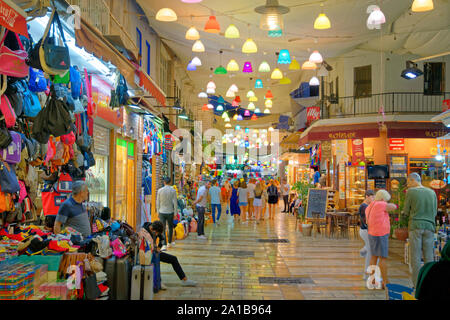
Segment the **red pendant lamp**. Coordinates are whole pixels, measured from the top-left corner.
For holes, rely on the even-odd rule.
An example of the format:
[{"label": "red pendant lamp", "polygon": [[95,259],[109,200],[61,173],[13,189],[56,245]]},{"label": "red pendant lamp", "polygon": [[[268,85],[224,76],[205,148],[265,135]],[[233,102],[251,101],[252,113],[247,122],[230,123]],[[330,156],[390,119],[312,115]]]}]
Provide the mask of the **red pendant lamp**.
[{"label": "red pendant lamp", "polygon": [[209,111],[209,109],[207,105],[208,104],[204,104],[202,107],[202,111]]},{"label": "red pendant lamp", "polygon": [[251,118],[252,121],[255,121],[259,118],[255,115],[257,114],[253,114]]},{"label": "red pendant lamp", "polygon": [[273,99],[274,98],[272,92],[269,90],[268,90],[265,96],[266,99]]},{"label": "red pendant lamp", "polygon": [[211,16],[210,16],[208,21],[206,22],[205,26],[204,31],[211,33],[219,33],[220,31],[220,26],[214,15],[213,15]]},{"label": "red pendant lamp", "polygon": [[236,102],[240,103],[241,101],[240,96],[236,96],[235,99]]}]

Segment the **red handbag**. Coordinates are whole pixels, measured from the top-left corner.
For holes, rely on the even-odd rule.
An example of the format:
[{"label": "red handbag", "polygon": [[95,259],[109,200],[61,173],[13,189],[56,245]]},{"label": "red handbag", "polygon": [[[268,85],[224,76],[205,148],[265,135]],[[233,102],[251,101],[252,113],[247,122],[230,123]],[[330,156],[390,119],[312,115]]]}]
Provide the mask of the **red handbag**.
[{"label": "red handbag", "polygon": [[4,74],[8,76],[21,78],[29,76],[29,68],[26,62],[29,54],[25,50],[21,41],[17,33],[14,33],[18,42],[20,49],[14,51],[4,45],[4,41],[9,31],[7,29],[0,43],[0,74]]},{"label": "red handbag", "polygon": [[7,128],[10,128],[14,126],[16,122],[16,115],[14,109],[13,109],[9,100],[7,96],[3,94],[1,97],[0,106],[0,110],[4,117],[4,118]]},{"label": "red handbag", "polygon": [[55,215],[55,217],[58,213],[59,209],[63,202],[67,200],[68,196],[68,195],[56,192],[53,188],[49,191],[44,191],[41,193],[44,216]]},{"label": "red handbag", "polygon": [[73,181],[70,175],[66,173],[61,173],[58,180],[57,187],[57,192],[62,193],[71,193],[72,191],[72,185]]}]

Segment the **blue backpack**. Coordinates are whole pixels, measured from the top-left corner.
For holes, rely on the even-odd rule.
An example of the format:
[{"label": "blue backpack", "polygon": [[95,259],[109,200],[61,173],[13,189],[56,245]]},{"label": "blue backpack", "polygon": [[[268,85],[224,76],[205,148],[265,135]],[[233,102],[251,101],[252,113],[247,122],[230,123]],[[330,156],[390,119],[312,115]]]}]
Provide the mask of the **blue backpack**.
[{"label": "blue backpack", "polygon": [[41,110],[41,104],[38,97],[36,93],[30,91],[29,87],[28,87],[24,81],[19,81],[18,83],[17,81],[18,89],[19,90],[22,96],[23,112],[26,117],[36,117],[37,115]]},{"label": "blue backpack", "polygon": [[75,68],[71,66],[70,69],[70,76],[71,92],[73,99],[77,99],[81,97],[81,84],[82,86],[81,80],[81,76],[79,71]]},{"label": "blue backpack", "polygon": [[29,89],[33,92],[43,92],[47,90],[47,79],[45,79],[44,74],[42,70],[38,70],[31,67],[30,66],[29,75],[30,75],[28,85]]}]

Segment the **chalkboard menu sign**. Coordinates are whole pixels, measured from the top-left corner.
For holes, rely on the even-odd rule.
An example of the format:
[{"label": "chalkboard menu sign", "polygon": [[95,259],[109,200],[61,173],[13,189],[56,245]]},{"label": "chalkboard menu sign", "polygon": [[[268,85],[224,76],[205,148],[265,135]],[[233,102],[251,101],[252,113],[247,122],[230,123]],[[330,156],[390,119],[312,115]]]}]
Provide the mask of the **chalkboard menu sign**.
[{"label": "chalkboard menu sign", "polygon": [[325,218],[326,214],[328,197],[328,190],[324,189],[309,189],[308,194],[307,210],[306,214],[306,218],[313,218],[313,213],[320,213],[320,218]]}]

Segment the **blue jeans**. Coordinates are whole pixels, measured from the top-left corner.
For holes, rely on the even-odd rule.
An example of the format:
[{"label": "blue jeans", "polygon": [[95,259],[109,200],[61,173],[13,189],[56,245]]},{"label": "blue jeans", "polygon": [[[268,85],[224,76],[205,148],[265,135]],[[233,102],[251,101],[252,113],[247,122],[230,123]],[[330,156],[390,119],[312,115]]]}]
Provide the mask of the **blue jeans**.
[{"label": "blue jeans", "polygon": [[212,210],[211,209],[212,214],[213,222],[216,223],[215,213],[216,209],[218,211],[217,220],[218,221],[219,221],[222,209],[221,204],[211,204]]},{"label": "blue jeans", "polygon": [[417,279],[421,266],[422,254],[423,256],[424,263],[433,262],[434,260],[434,248],[433,244],[434,240],[434,232],[429,230],[419,229],[415,229],[413,230],[409,230],[410,259],[411,263],[412,275],[412,280],[415,288],[417,284]]}]

